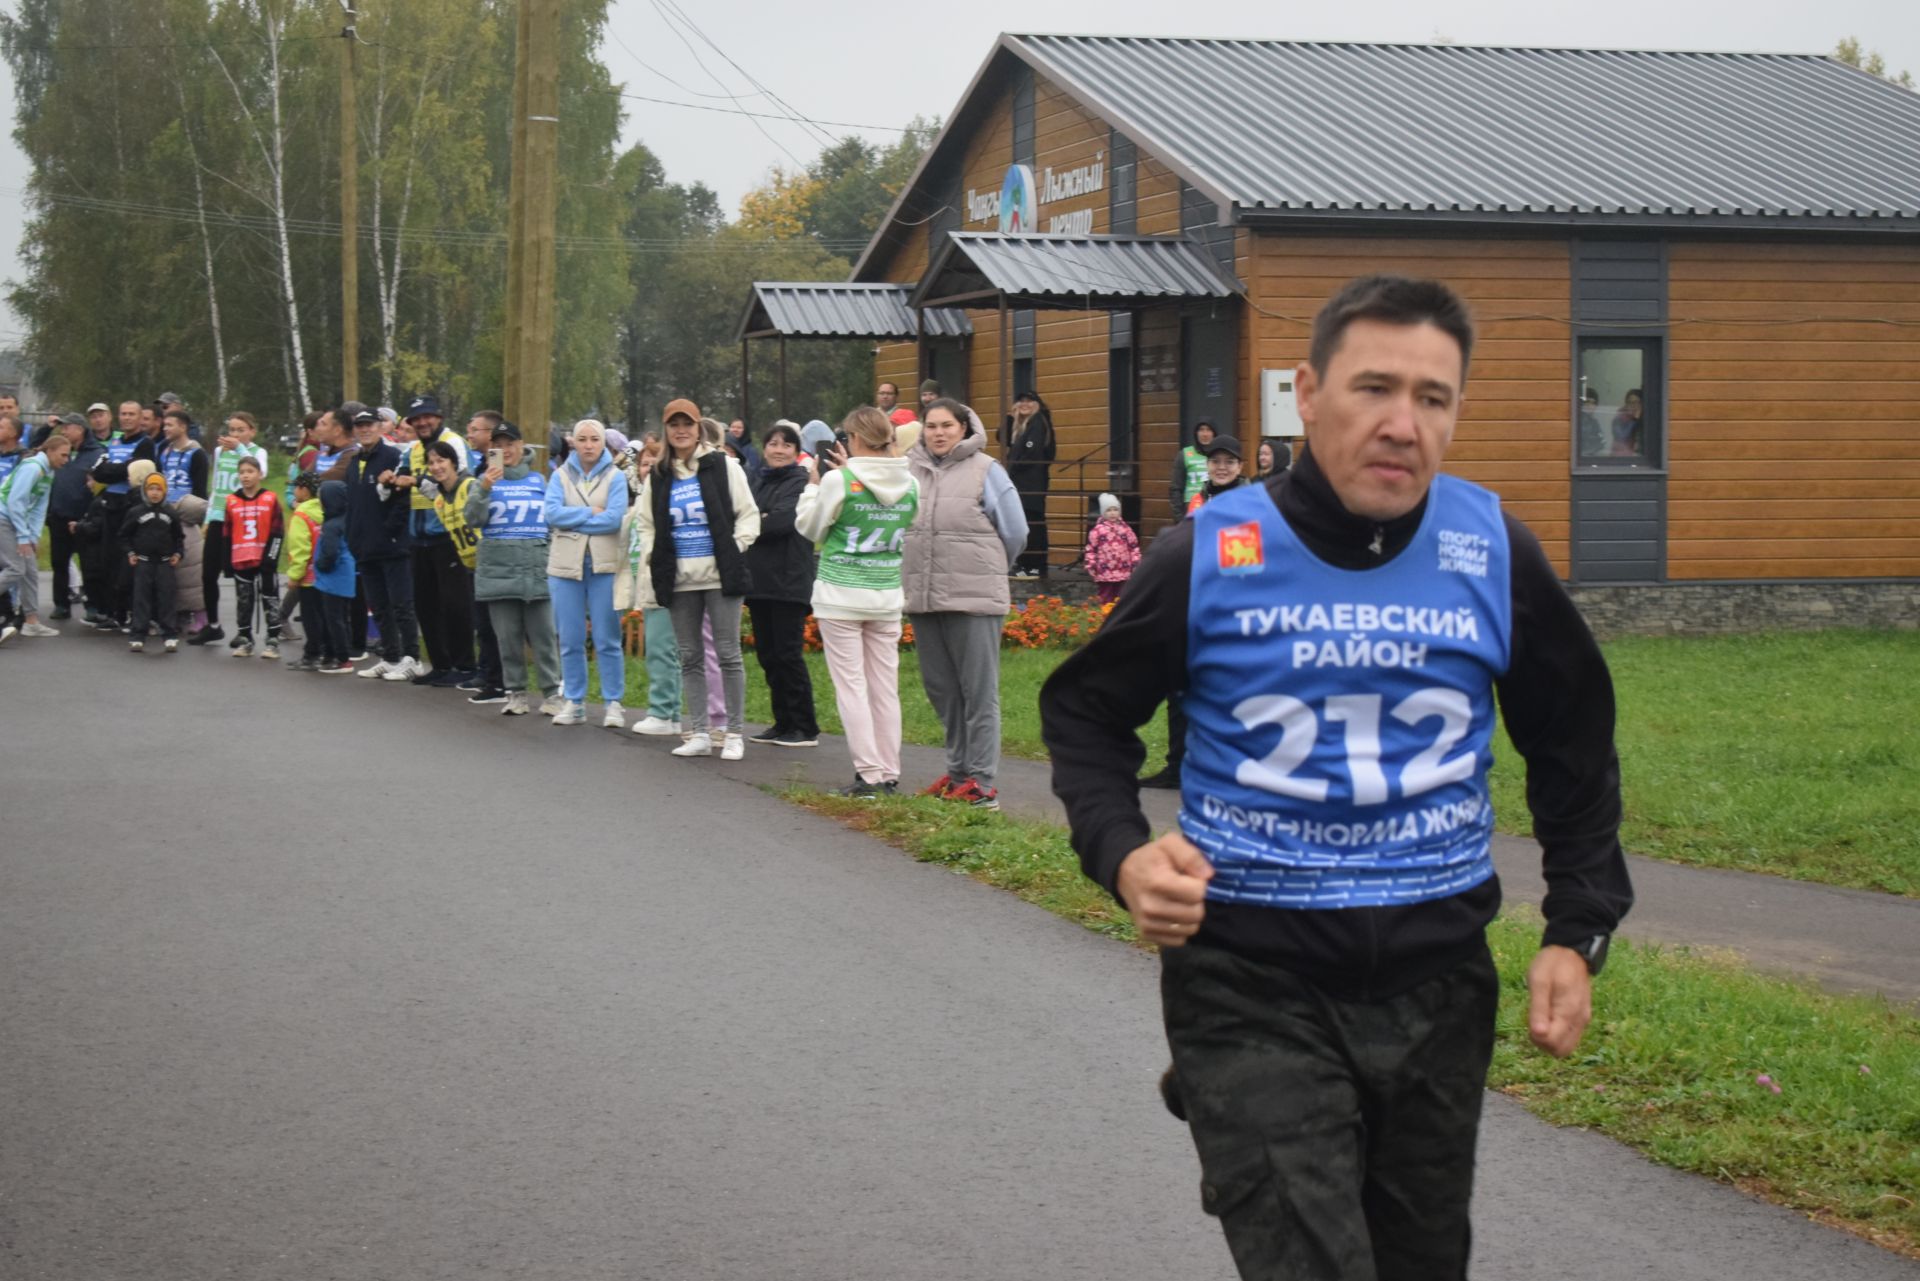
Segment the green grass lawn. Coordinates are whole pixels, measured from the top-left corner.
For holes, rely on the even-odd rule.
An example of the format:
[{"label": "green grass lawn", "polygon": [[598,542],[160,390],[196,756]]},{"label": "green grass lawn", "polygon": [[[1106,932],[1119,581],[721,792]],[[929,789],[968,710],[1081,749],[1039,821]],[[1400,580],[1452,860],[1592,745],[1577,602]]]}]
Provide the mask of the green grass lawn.
[{"label": "green grass lawn", "polygon": [[[1623,838],[1629,850],[1674,861],[1746,870],[1918,896],[1920,893],[1920,633],[1830,631],[1727,637],[1621,638],[1605,645],[1616,683],[1625,816]],[[1004,749],[1010,756],[1042,758],[1037,706],[1039,687],[1064,656],[1060,650],[1002,650]],[[1529,832],[1522,765],[1502,734],[1497,741],[1493,788],[1503,830]],[[943,731],[921,691],[915,655],[904,650],[900,668],[904,738],[910,743],[939,744]],[[809,655],[822,729],[840,731],[822,655]],[[763,724],[770,716],[764,681],[748,656],[748,719]],[[1159,715],[1142,731],[1152,769],[1165,757],[1165,720]],[[628,704],[644,707],[644,672],[630,662]]]},{"label": "green grass lawn", "polygon": [[[1911,1254],[1920,1248],[1920,1109],[1920,1023],[1876,1000],[1828,995],[1807,986],[1760,976],[1717,957],[1617,940],[1595,989],[1595,1018],[1575,1056],[1558,1062],[1533,1049],[1527,1038],[1525,972],[1539,944],[1539,917],[1524,910],[1505,914],[1489,932],[1503,987],[1491,1083],[1549,1121],[1599,1130],[1671,1166],[1727,1181]],[[1097,932],[1132,942],[1138,938],[1126,912],[1082,877],[1063,828],[919,798],[855,801],[795,789],[788,797],[931,861],[1010,891]]]}]

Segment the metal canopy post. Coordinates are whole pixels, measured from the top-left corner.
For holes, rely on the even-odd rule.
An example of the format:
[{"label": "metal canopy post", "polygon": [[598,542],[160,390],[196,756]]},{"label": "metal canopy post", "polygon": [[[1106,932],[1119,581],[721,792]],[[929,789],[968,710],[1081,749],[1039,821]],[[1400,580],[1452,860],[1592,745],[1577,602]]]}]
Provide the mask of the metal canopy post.
[{"label": "metal canopy post", "polygon": [[748,421],[748,409],[750,390],[750,358],[749,339],[743,337],[741,341],[741,381],[740,417],[743,422]]},{"label": "metal canopy post", "polygon": [[778,415],[786,415],[789,410],[788,380],[787,337],[783,332],[779,340],[779,371],[780,403],[777,410]]},{"label": "metal canopy post", "polygon": [[[1000,297],[999,307],[1000,373],[1000,385],[998,413],[1003,421],[1011,414],[1010,387],[1012,374],[1013,340],[1010,323],[1010,311],[1004,292]],[[998,436],[997,428],[993,435]]]}]

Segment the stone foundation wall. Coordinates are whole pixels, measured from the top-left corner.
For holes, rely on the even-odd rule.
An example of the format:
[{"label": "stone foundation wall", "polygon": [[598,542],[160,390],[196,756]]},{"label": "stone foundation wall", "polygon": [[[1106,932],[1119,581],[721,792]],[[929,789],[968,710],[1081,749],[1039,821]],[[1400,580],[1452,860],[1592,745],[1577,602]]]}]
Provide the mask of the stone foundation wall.
[{"label": "stone foundation wall", "polygon": [[1853,582],[1812,580],[1753,583],[1688,582],[1632,585],[1570,585],[1569,592],[1596,634],[1704,634],[1837,628],[1920,629],[1920,581]]}]

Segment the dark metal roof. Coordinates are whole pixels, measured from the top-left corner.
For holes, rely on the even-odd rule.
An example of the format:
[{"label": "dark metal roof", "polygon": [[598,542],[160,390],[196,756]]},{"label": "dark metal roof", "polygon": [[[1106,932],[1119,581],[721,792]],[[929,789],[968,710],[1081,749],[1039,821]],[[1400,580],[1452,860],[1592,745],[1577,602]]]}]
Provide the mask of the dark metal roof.
[{"label": "dark metal roof", "polygon": [[[751,337],[830,338],[910,340],[917,336],[914,312],[909,307],[907,285],[833,282],[754,282],[735,341]],[[930,308],[923,312],[924,334],[933,337],[965,336],[973,331],[964,311]]]},{"label": "dark metal roof", "polygon": [[996,305],[1002,294],[1012,306],[1065,309],[1116,309],[1183,298],[1224,298],[1239,292],[1237,283],[1220,275],[1204,250],[1189,240],[1169,237],[1091,235],[1083,236],[957,232],[937,254],[913,295],[915,305]]},{"label": "dark metal roof", "polygon": [[1557,215],[1572,220],[1863,220],[1907,230],[1920,221],[1920,96],[1820,55],[1649,52],[1009,35],[1000,44],[1038,69],[1221,205],[1224,213],[1334,216],[1445,213],[1487,219]]}]

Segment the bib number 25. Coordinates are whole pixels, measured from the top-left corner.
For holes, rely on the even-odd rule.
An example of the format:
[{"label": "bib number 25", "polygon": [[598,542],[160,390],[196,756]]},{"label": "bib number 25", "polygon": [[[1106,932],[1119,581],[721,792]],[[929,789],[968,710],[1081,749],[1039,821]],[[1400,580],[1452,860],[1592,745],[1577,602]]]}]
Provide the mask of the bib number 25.
[{"label": "bib number 25", "polygon": [[[1233,716],[1250,732],[1271,726],[1281,729],[1280,741],[1263,758],[1242,760],[1234,773],[1239,784],[1317,803],[1326,799],[1328,787],[1326,780],[1296,777],[1293,772],[1310,757],[1319,733],[1319,721],[1311,706],[1289,695],[1269,694],[1247,698],[1234,707]],[[1433,741],[1404,765],[1400,773],[1399,795],[1410,798],[1448,783],[1471,779],[1477,767],[1477,756],[1471,751],[1451,759],[1446,756],[1469,731],[1472,711],[1466,694],[1453,688],[1435,687],[1416,691],[1395,705],[1388,714],[1411,728],[1433,718],[1441,722]],[[1344,744],[1355,805],[1383,804],[1391,797],[1390,782],[1381,764],[1381,696],[1374,694],[1329,695],[1323,706],[1326,721],[1344,725]]]}]

